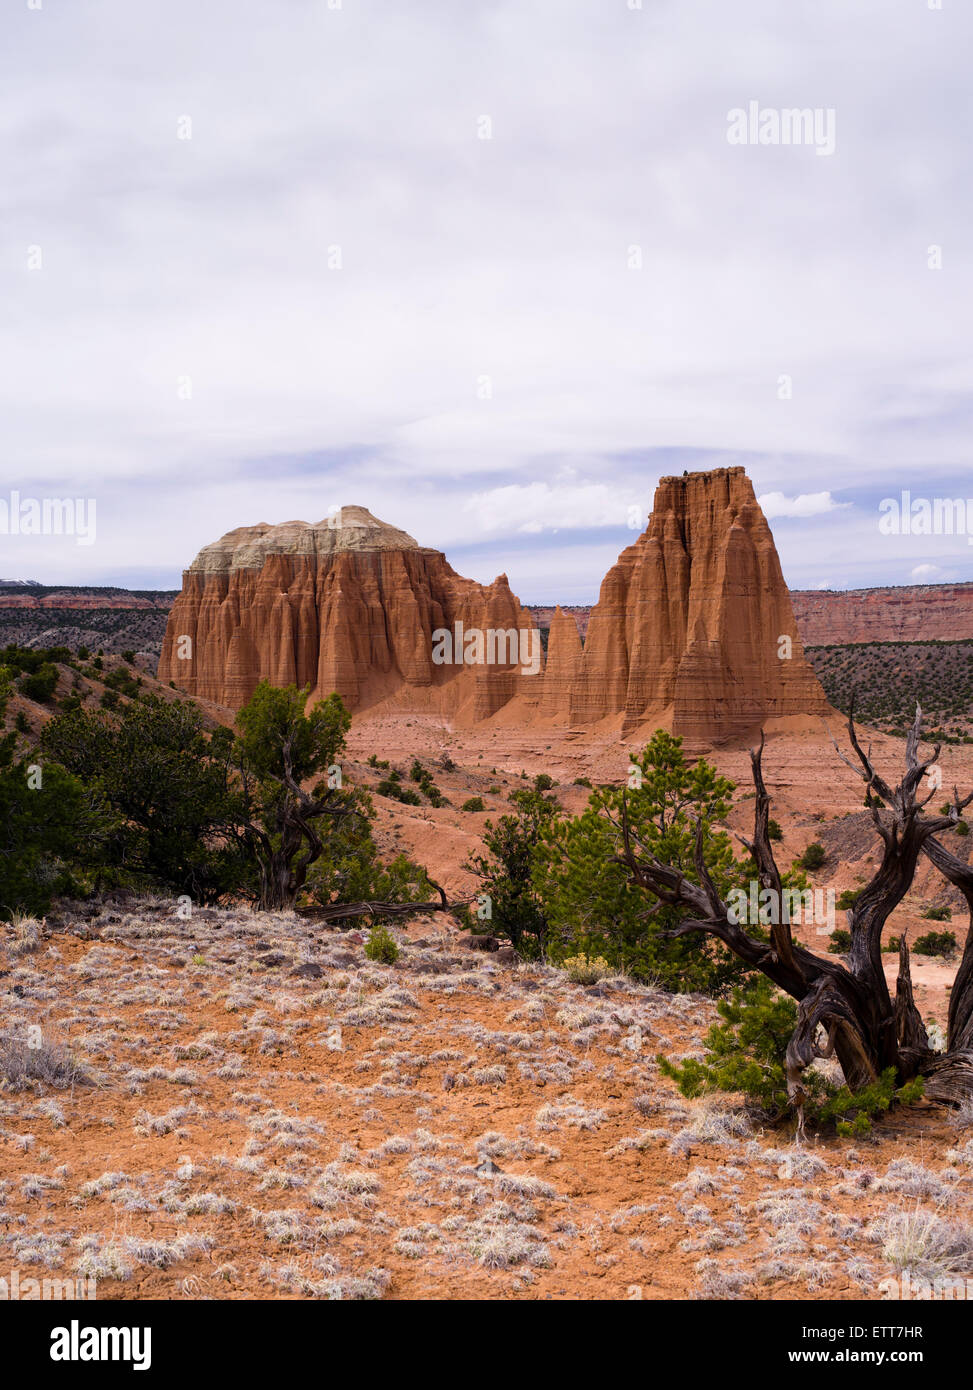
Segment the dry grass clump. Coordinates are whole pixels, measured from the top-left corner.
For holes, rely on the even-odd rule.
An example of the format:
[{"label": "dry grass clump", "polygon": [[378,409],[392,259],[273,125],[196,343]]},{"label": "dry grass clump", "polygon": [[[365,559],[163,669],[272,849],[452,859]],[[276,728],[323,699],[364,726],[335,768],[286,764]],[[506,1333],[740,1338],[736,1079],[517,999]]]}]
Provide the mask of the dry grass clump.
[{"label": "dry grass clump", "polygon": [[44,935],[44,923],[35,917],[15,911],[11,916],[10,927],[13,936],[8,948],[14,957],[21,957],[38,951],[42,943]]},{"label": "dry grass clump", "polygon": [[562,967],[568,978],[574,983],[584,985],[592,985],[609,976],[613,973],[612,967],[604,957],[580,953],[565,959],[562,963]]},{"label": "dry grass clump", "polygon": [[918,1207],[911,1211],[897,1210],[872,1222],[865,1233],[881,1245],[883,1258],[895,1268],[928,1279],[945,1278],[956,1275],[973,1276],[973,1230],[970,1226],[943,1219],[937,1212]]},{"label": "dry grass clump", "polygon": [[41,1039],[35,1047],[31,1038],[19,1038],[3,1033],[0,1037],[0,1086],[15,1090],[26,1089],[39,1082],[63,1089],[75,1086],[93,1086],[97,1084],[95,1076],[82,1065],[66,1045],[57,1041]]}]

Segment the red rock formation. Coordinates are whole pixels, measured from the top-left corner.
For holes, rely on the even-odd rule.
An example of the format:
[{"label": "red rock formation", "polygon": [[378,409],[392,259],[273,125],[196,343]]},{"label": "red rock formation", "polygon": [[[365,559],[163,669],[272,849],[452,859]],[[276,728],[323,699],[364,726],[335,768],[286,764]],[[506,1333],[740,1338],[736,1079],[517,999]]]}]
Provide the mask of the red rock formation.
[{"label": "red rock formation", "polygon": [[338,520],[240,528],[199,552],[171,612],[159,666],[159,679],[237,709],[262,679],[310,687],[316,699],[336,690],[354,711],[386,702],[480,721],[510,704],[509,717],[589,724],[620,713],[625,730],[670,713],[673,729],[695,742],[713,742],[751,732],[768,717],[825,712],[827,701],[804,656],[771,533],[742,468],[661,479],[648,529],[618,560],[603,581],[599,602],[591,611],[584,648],[572,614],[557,610],[551,624],[546,672],[523,675],[524,653],[516,661],[489,657],[481,665],[436,664],[433,633],[444,630],[523,631],[534,627],[502,576],[486,587],[456,575],[443,556],[355,507],[346,507]]},{"label": "red rock formation", "polygon": [[421,547],[405,533],[379,522],[363,508],[349,507],[315,526],[300,522],[239,528],[202,550],[184,576],[183,588],[170,613],[158,669],[159,677],[191,693],[237,709],[246,702],[260,680],[311,687],[312,698],[322,698],[336,690],[351,709],[360,710],[389,699],[481,719],[489,717],[529,681],[514,663],[503,660],[475,665],[435,663],[433,656],[435,630],[530,630],[533,624],[510,591],[505,575],[486,587],[457,575],[440,552]]},{"label": "red rock formation", "polygon": [[572,694],[581,669],[583,655],[581,639],[578,627],[573,616],[557,607],[551,619],[547,661],[544,675],[543,692],[540,708],[546,718],[570,711]]},{"label": "red rock formation", "polygon": [[[647,531],[619,557],[603,582],[598,603],[591,612],[586,641],[566,710],[572,723],[585,723],[622,712],[625,728],[633,728],[671,707],[673,729],[694,742],[712,742],[748,733],[770,716],[823,713],[828,708],[822,689],[806,661],[770,530],[742,467],[660,479]],[[549,668],[561,669],[564,626],[552,627],[548,651]]]},{"label": "red rock formation", "polygon": [[85,612],[111,610],[167,610],[172,602],[166,597],[151,599],[124,591],[109,595],[87,592],[82,589],[68,589],[62,592],[55,592],[42,595],[0,593],[0,609],[19,609],[33,611],[70,611]]},{"label": "red rock formation", "polygon": [[861,642],[926,641],[973,639],[973,582],[948,585],[906,586],[847,591],[792,591],[791,597],[797,622],[805,645],[836,645]]}]

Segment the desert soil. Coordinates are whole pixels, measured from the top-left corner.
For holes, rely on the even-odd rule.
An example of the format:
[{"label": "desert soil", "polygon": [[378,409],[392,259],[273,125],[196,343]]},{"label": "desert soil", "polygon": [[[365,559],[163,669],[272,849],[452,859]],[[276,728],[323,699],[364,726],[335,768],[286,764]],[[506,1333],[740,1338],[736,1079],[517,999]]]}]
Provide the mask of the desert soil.
[{"label": "desert soil", "polygon": [[[426,918],[393,927],[402,955],[393,967],[367,961],[360,933],[326,931],[295,915],[197,909],[184,921],[172,901],[117,899],[52,912],[36,949],[19,952],[12,932],[0,937],[0,999],[5,1033],[38,1038],[55,1063],[69,1051],[85,1075],[68,1087],[42,1082],[0,1092],[0,1268],[27,1278],[96,1276],[99,1297],[135,1298],[656,1299],[707,1297],[856,1299],[880,1297],[879,1283],[895,1271],[890,1237],[919,1211],[964,1238],[972,1222],[973,1137],[964,1122],[927,1103],[894,1112],[863,1139],[817,1138],[798,1148],[789,1129],[760,1128],[731,1097],[688,1102],[659,1071],[655,1055],[698,1056],[715,1008],[699,996],[673,996],[617,978],[586,989],[550,967],[506,964],[461,946],[451,918]],[[522,773],[551,772],[564,806],[580,810],[589,792],[575,778],[621,780],[638,739],[621,740],[616,729],[582,740],[562,729],[538,740],[504,728],[459,735],[433,719],[356,720],[350,744],[349,776],[374,785],[370,752],[406,770],[415,755],[427,762],[450,808],[409,807],[377,798],[380,843],[418,857],[452,894],[470,893],[477,882],[463,866],[489,815],[501,814]],[[854,889],[875,868],[875,841],[861,817],[862,788],[818,731],[784,727],[770,737],[764,763],[783,833],[783,864],[819,838],[830,856],[814,885]],[[914,959],[917,993],[924,1017],[942,1023],[956,962]],[[913,935],[936,926],[920,914],[943,890],[924,873],[888,930]],[[747,831],[748,757],[742,746],[712,756],[740,785],[734,827]],[[944,785],[972,783],[970,751],[943,751]],[[876,739],[878,763],[895,770],[902,743]],[[483,795],[484,814],[457,809],[471,795]],[[447,751],[457,766],[445,772],[436,763]]]}]

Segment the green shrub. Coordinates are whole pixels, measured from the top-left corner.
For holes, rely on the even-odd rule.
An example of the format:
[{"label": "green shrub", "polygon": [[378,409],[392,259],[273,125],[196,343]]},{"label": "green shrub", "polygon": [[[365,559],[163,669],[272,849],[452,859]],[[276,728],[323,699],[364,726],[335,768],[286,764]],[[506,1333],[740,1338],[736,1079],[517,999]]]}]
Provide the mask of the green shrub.
[{"label": "green shrub", "polygon": [[135,660],[135,652],[129,648],[121,652],[122,660],[131,665]]},{"label": "green shrub", "polygon": [[923,911],[921,915],[923,919],[935,921],[947,921],[951,920],[951,909],[947,906],[938,907],[932,906]]},{"label": "green shrub", "polygon": [[716,1009],[724,1022],[711,1026],[704,1040],[707,1056],[703,1062],[691,1059],[676,1065],[660,1054],[656,1059],[663,1074],[676,1082],[683,1095],[690,1098],[717,1091],[742,1093],[750,1103],[769,1113],[780,1114],[788,1107],[784,1061],[786,1047],[797,1023],[797,1005],[789,996],[777,994],[769,980],[761,976],[734,990],[730,998],[719,1002]]},{"label": "green shrub", "polygon": [[334,906],[341,903],[374,902],[400,903],[427,900],[433,896],[433,888],[423,868],[401,853],[388,862],[381,861],[372,833],[370,797],[358,788],[353,803],[361,814],[325,818],[319,823],[317,832],[322,844],[321,854],[309,871],[306,887],[309,902],[323,906]]},{"label": "green shrub", "polygon": [[770,819],[768,822],[768,837],[771,841],[778,842],[782,840],[782,828],[776,820]]},{"label": "green shrub", "polygon": [[379,782],[375,790],[378,795],[394,799],[404,804],[418,806],[422,804],[420,795],[410,788],[402,786],[398,777],[390,776]]},{"label": "green shrub", "polygon": [[[579,952],[605,958],[617,971],[676,992],[723,993],[746,975],[746,967],[719,944],[700,935],[669,936],[682,914],[633,883],[624,867],[615,861],[619,850],[619,823],[623,800],[633,836],[641,848],[695,880],[695,819],[702,820],[704,863],[722,895],[757,872],[735,862],[732,842],[721,826],[729,812],[734,788],[704,758],[689,765],[679,738],[658,730],[647,747],[629,759],[640,772],[638,789],[613,786],[594,788],[581,815],[551,817],[543,827],[533,857],[532,874],[540,909],[553,929],[547,952],[553,963]],[[760,935],[762,930],[757,924],[749,929]]]},{"label": "green shrub", "polygon": [[852,909],[856,904],[862,893],[862,889],[856,890],[843,890],[837,900],[837,909],[845,911]]},{"label": "green shrub", "polygon": [[477,796],[469,799],[462,805],[461,810],[465,812],[482,812],[486,809],[483,801],[481,797]]},{"label": "green shrub", "polygon": [[53,695],[57,687],[59,676],[56,666],[50,663],[44,663],[34,673],[23,676],[19,683],[19,689],[27,698],[37,702],[47,702]]},{"label": "green shrub", "polygon": [[364,948],[367,959],[389,965],[395,964],[399,957],[399,949],[392,935],[384,925],[378,925],[372,928]]},{"label": "green shrub", "polygon": [[914,953],[931,956],[946,956],[954,953],[957,945],[955,934],[950,931],[943,931],[939,932],[931,931],[917,938],[912,947]]},{"label": "green shrub", "polygon": [[[797,1021],[797,1005],[790,997],[776,994],[766,977],[759,977],[716,1006],[724,1022],[713,1026],[703,1041],[708,1053],[702,1062],[691,1059],[677,1065],[660,1055],[657,1059],[661,1072],[675,1081],[684,1095],[693,1097],[712,1092],[741,1092],[750,1103],[773,1118],[781,1118],[788,1108],[785,1063],[787,1045]],[[806,1096],[806,1121],[819,1127],[833,1125],[839,1134],[847,1136],[869,1133],[872,1119],[887,1110],[893,1102],[912,1104],[922,1097],[921,1077],[897,1089],[895,1068],[889,1068],[878,1081],[853,1094],[847,1086],[830,1087],[821,1074],[810,1067],[803,1072],[802,1081]]]},{"label": "green shrub", "polygon": [[865,1135],[871,1131],[873,1119],[888,1110],[893,1102],[913,1104],[919,1101],[923,1094],[923,1080],[919,1077],[897,1088],[895,1067],[889,1067],[875,1083],[853,1094],[847,1086],[842,1086],[831,1094],[817,1110],[815,1121],[822,1126],[833,1122],[837,1133],[843,1137]]},{"label": "green shrub", "polygon": [[491,900],[491,931],[508,938],[521,955],[536,957],[542,954],[546,946],[548,927],[545,902],[533,878],[534,864],[542,833],[556,815],[558,808],[554,802],[531,789],[523,788],[512,793],[510,799],[515,811],[485,825],[483,840],[486,854],[472,856],[465,866],[481,880],[482,890]]},{"label": "green shrub", "polygon": [[557,785],[556,781],[547,773],[540,773],[535,776],[534,781],[534,790],[539,793],[547,791],[551,789]]},{"label": "green shrub", "polygon": [[802,868],[808,871],[815,871],[822,867],[826,859],[826,854],[822,845],[817,842],[812,842],[807,847],[798,862]]},{"label": "green shrub", "polygon": [[850,931],[843,928],[837,928],[830,934],[829,941],[828,952],[835,954],[846,954],[851,948],[852,940]]}]

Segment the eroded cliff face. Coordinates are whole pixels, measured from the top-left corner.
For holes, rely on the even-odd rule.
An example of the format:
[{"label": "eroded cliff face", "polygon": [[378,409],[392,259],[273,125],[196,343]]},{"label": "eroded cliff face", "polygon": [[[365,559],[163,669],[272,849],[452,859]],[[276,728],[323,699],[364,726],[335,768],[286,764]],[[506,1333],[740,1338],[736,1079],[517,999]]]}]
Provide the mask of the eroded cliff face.
[{"label": "eroded cliff face", "polygon": [[239,528],[203,549],[184,576],[183,588],[171,612],[159,664],[159,677],[190,693],[237,709],[244,705],[260,680],[310,687],[312,699],[337,691],[353,711],[393,698],[450,713],[465,707],[471,719],[487,718],[517,692],[524,677],[512,662],[477,665],[432,660],[436,629],[531,629],[531,625],[502,575],[487,587],[457,575],[439,552],[421,547],[409,535],[377,520],[363,508],[347,507],[316,525],[300,522]]},{"label": "eroded cliff face", "polygon": [[238,709],[261,680],[310,686],[314,699],[336,691],[356,712],[386,703],[482,721],[504,708],[512,719],[591,725],[614,715],[626,731],[661,715],[692,742],[716,742],[751,732],[769,717],[824,713],[825,696],[806,660],[771,534],[742,468],[661,479],[647,530],[610,569],[591,614],[583,649],[575,617],[558,609],[552,621],[544,673],[524,674],[524,652],[512,660],[438,665],[433,658],[436,630],[530,632],[534,622],[511,593],[505,575],[486,587],[457,575],[441,555],[354,506],[315,526],[300,522],[240,528],[199,552],[171,612],[159,666],[159,678],[194,694]]},{"label": "eroded cliff face", "polygon": [[940,641],[973,639],[973,582],[948,585],[906,586],[847,591],[792,591],[791,596],[798,625],[806,646],[837,645],[865,642]]},{"label": "eroded cliff face", "polygon": [[[771,533],[742,467],[660,479],[647,532],[623,552],[604,580],[598,602],[591,612],[583,654],[573,678],[565,712],[573,723],[586,723],[620,712],[631,729],[671,706],[673,730],[693,741],[712,742],[746,733],[769,717],[823,713],[827,707],[824,694],[804,655]],[[548,652],[549,666],[562,665],[562,627],[552,624]]]}]

